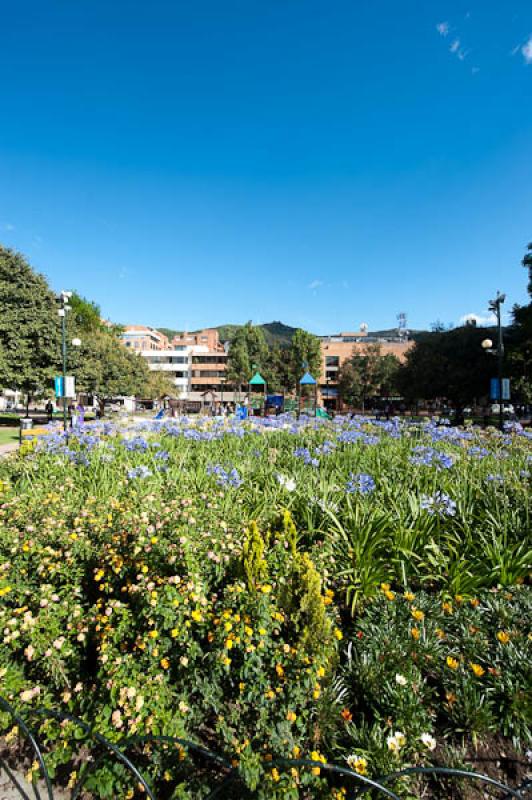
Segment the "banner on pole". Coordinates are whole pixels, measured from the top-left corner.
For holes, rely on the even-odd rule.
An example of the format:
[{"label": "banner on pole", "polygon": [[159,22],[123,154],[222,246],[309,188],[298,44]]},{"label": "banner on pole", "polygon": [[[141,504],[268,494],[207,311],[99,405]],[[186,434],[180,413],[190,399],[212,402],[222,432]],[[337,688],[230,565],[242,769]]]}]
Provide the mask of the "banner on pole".
[{"label": "banner on pole", "polygon": [[[492,378],[490,384],[490,396],[491,400],[500,401],[499,390],[499,382],[498,378]],[[502,384],[502,401],[510,400],[510,379],[504,377],[501,382]]]},{"label": "banner on pole", "polygon": [[63,376],[54,376],[54,389],[56,398],[63,398]]},{"label": "banner on pole", "polygon": [[76,395],[75,390],[75,380],[73,376],[66,376],[65,383],[65,390],[64,397],[71,398],[75,398]]}]

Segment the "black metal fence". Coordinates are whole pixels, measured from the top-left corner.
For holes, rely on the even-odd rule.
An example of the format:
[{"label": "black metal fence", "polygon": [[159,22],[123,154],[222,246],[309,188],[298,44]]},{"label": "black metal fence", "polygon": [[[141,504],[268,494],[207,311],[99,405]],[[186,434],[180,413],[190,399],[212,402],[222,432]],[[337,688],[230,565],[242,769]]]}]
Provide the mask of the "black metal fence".
[{"label": "black metal fence", "polygon": [[[34,730],[46,720],[71,725],[78,729],[83,743],[77,764],[76,779],[68,788],[70,800],[79,800],[87,788],[87,783],[97,770],[110,761],[122,769],[122,775],[130,780],[131,790],[129,797],[137,796],[158,800],[171,796],[167,792],[156,793],[140,762],[152,758],[158,747],[178,754],[181,761],[186,753],[189,765],[202,772],[203,786],[208,778],[209,787],[191,795],[199,800],[249,800],[257,795],[244,784],[237,767],[225,758],[194,742],[162,735],[124,737],[118,744],[110,741],[77,717],[62,711],[35,708],[28,716],[35,715],[34,724],[24,718],[0,695],[0,711],[9,716],[8,731],[16,731],[17,747],[25,762],[33,764],[30,786],[13,765],[14,750],[8,747],[6,735],[0,739],[0,777],[4,772],[12,788],[11,795],[26,800],[58,800],[46,762],[46,756]],[[528,778],[517,787],[513,788],[492,777],[468,770],[434,766],[407,768],[373,780],[348,768],[307,759],[280,759],[270,760],[267,771],[280,777],[294,768],[297,774],[319,772],[321,778],[330,788],[329,794],[323,795],[323,785],[318,792],[311,786],[304,786],[297,796],[309,800],[318,797],[332,797],[333,787],[341,787],[342,800],[362,797],[375,799],[410,800],[414,796],[422,798],[463,797],[460,786],[476,784],[479,790],[475,797],[524,800],[532,796],[532,779]],[[412,778],[426,781],[418,794],[413,795]],[[268,796],[262,781],[262,797]]]}]

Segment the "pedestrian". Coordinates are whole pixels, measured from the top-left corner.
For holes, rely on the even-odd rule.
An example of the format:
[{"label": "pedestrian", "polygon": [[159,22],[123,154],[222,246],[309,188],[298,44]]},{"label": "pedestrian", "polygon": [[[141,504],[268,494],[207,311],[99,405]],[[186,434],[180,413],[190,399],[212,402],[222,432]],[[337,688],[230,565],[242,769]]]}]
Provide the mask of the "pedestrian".
[{"label": "pedestrian", "polygon": [[45,409],[48,418],[48,422],[52,422],[54,407],[52,401],[49,399],[46,404]]}]

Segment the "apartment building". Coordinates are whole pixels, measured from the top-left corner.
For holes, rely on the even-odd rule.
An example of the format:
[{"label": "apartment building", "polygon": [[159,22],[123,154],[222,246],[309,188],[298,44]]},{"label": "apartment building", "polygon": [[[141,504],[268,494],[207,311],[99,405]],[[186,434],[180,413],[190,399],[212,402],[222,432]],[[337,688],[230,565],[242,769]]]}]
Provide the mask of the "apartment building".
[{"label": "apartment building", "polygon": [[184,399],[203,402],[207,399],[221,400],[222,394],[226,400],[233,399],[233,395],[226,386],[227,352],[219,340],[217,329],[206,329],[201,331],[176,335],[168,345],[168,339],[163,350],[153,346],[156,340],[145,335],[134,340],[145,347],[135,347],[146,360],[150,369],[166,373],[176,385],[178,399]]},{"label": "apartment building", "polygon": [[350,357],[354,350],[363,350],[368,344],[379,344],[383,355],[390,353],[402,361],[413,343],[406,338],[401,336],[377,337],[369,336],[363,327],[359,332],[344,332],[328,336],[320,336],[322,360],[319,390],[321,401],[328,408],[335,409],[339,408],[338,374],[341,367]]},{"label": "apartment building", "polygon": [[133,325],[127,325],[121,335],[121,339],[125,346],[140,352],[147,351],[158,351],[167,349],[170,347],[168,339],[165,335],[157,330],[147,326]]},{"label": "apartment building", "polygon": [[192,346],[180,345],[179,346],[162,350],[154,350],[148,349],[139,351],[141,356],[145,358],[148,364],[149,369],[153,371],[163,372],[172,380],[176,387],[176,394],[179,399],[187,399],[190,388],[190,373]]}]

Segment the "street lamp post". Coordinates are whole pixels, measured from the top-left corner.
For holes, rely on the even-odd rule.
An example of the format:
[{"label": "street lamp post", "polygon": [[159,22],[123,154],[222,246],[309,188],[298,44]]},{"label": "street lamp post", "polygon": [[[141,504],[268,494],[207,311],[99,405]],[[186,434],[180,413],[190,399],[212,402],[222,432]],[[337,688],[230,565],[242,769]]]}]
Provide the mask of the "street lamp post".
[{"label": "street lamp post", "polygon": [[63,290],[59,296],[60,307],[57,314],[61,317],[62,331],[62,366],[63,388],[62,392],[63,408],[63,422],[64,432],[67,433],[68,425],[67,415],[66,394],[65,396],[66,388],[67,356],[66,327],[66,316],[67,312],[70,308],[68,302],[72,295],[72,293]]},{"label": "street lamp post", "polygon": [[501,322],[501,305],[505,302],[506,296],[497,291],[496,298],[489,303],[489,310],[495,314],[497,322],[497,345],[494,351],[491,339],[485,339],[482,343],[482,347],[488,352],[496,353],[497,358],[497,379],[499,407],[499,427],[502,432],[504,428],[503,388],[503,365],[504,349],[503,334]]},{"label": "street lamp post", "polygon": [[[58,297],[60,307],[57,314],[61,317],[62,331],[62,360],[63,396],[63,425],[65,433],[67,433],[68,427],[68,423],[66,397],[67,349],[66,324],[66,316],[71,307],[68,302],[72,296],[72,292],[63,290]],[[72,339],[72,345],[76,347],[80,347],[82,343],[78,337]]]}]

